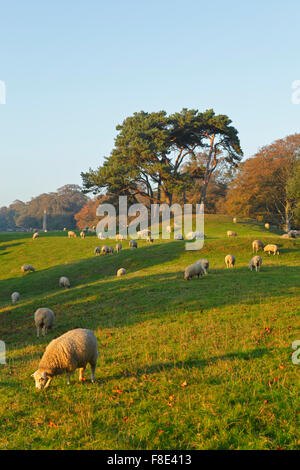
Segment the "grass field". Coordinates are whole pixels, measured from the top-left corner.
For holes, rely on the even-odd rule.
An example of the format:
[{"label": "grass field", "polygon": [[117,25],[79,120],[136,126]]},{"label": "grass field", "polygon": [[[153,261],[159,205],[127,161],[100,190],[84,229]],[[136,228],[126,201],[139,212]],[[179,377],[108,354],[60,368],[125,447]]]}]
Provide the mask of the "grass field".
[{"label": "grass field", "polygon": [[[5,341],[7,349],[7,366],[0,365],[0,449],[293,449],[300,449],[299,416],[300,366],[291,363],[292,341],[300,339],[299,302],[300,272],[300,241],[280,239],[276,231],[269,231],[254,223],[231,224],[232,219],[224,216],[205,216],[206,241],[201,252],[185,251],[183,241],[157,241],[151,246],[140,240],[138,250],[130,250],[125,240],[121,254],[94,257],[94,248],[104,243],[92,235],[83,239],[68,239],[65,233],[46,233],[34,242],[31,234],[0,234],[0,340]],[[77,371],[68,387],[65,376],[55,377],[50,387],[43,391],[36,390],[31,375],[36,369],[46,346],[52,339],[75,327],[91,328],[98,338],[99,356],[95,385],[90,383],[90,372],[87,368],[87,381],[79,385]],[[272,256],[262,253],[263,265],[260,273],[250,272],[248,263],[252,255],[251,242],[255,239],[280,244],[280,256]],[[37,338],[33,318],[36,309],[43,306],[51,308],[56,314],[56,327],[44,338]],[[203,256],[209,259],[211,268],[208,276],[187,282],[183,278],[184,267]],[[235,269],[226,269],[224,258],[227,253],[235,254],[237,260]],[[57,287],[60,275],[69,276],[72,286],[68,291]],[[37,272],[22,276],[20,268],[23,263],[33,264]],[[21,301],[16,305],[11,305],[10,296],[13,291],[21,292]],[[115,277],[118,267],[125,267],[128,274],[122,278]],[[227,229],[237,230],[239,237],[226,239]]]}]

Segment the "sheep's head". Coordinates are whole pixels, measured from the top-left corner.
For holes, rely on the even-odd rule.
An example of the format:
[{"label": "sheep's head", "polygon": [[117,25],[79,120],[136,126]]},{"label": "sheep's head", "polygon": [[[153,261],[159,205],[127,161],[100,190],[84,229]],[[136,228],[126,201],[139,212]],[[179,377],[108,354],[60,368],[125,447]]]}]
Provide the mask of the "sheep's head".
[{"label": "sheep's head", "polygon": [[44,371],[37,370],[30,376],[34,377],[35,383],[36,388],[41,389],[47,388],[49,386],[52,379],[52,377]]}]

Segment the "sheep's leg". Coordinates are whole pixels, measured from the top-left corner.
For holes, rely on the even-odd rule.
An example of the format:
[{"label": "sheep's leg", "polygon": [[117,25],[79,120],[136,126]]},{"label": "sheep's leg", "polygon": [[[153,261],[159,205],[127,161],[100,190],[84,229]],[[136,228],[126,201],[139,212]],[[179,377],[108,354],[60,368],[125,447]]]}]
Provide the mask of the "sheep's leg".
[{"label": "sheep's leg", "polygon": [[47,332],[47,328],[44,326],[42,329],[42,335],[45,336]]},{"label": "sheep's leg", "polygon": [[37,328],[37,336],[39,339],[39,330],[40,330],[38,326]]},{"label": "sheep's leg", "polygon": [[67,385],[70,385],[70,374],[68,374],[67,377]]},{"label": "sheep's leg", "polygon": [[90,363],[91,367],[91,380],[93,384],[95,381],[95,376],[96,364],[94,363]]},{"label": "sheep's leg", "polygon": [[83,367],[79,369],[79,381],[82,382],[84,378],[85,368],[86,367]]}]

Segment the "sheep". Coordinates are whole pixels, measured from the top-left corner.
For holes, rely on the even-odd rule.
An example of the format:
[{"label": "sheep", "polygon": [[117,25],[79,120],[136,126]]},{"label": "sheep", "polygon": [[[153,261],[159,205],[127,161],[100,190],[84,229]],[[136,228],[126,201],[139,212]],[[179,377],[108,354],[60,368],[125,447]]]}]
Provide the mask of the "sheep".
[{"label": "sheep", "polygon": [[126,273],[126,272],[125,268],[120,268],[117,272],[117,276],[119,277],[125,275]]},{"label": "sheep", "polygon": [[235,264],[236,260],[234,256],[230,254],[229,254],[225,256],[225,263],[227,267],[228,268],[232,267],[233,268]]},{"label": "sheep", "polygon": [[114,248],[112,246],[108,247],[109,249],[109,253],[113,254],[114,252]]},{"label": "sheep", "polygon": [[69,231],[68,234],[68,238],[76,238],[77,236],[75,232],[71,231]]},{"label": "sheep", "polygon": [[209,265],[209,261],[206,259],[199,259],[196,263],[201,265],[206,276],[208,273]]},{"label": "sheep", "polygon": [[145,230],[138,231],[137,233],[140,239],[141,238],[146,238],[150,233],[148,229],[143,229]]},{"label": "sheep", "polygon": [[94,251],[95,255],[98,256],[99,256],[101,252],[101,248],[100,247],[96,247]]},{"label": "sheep", "polygon": [[37,369],[32,375],[35,381],[35,387],[39,389],[44,389],[48,387],[55,376],[66,373],[68,379],[66,384],[70,385],[70,374],[79,368],[79,382],[85,381],[84,374],[88,362],[91,367],[91,382],[95,383],[95,373],[98,356],[98,349],[97,340],[93,332],[89,329],[77,328],[69,331],[57,338],[53,340],[48,344]]},{"label": "sheep", "polygon": [[185,270],[184,277],[185,280],[189,280],[195,276],[197,276],[199,280],[199,275],[203,276],[204,272],[202,265],[198,263],[194,263],[196,264],[189,265]]},{"label": "sheep", "polygon": [[275,244],[269,244],[264,247],[264,252],[266,252],[270,255],[272,252],[274,256],[276,254],[279,255],[279,253],[278,246]]},{"label": "sheep", "polygon": [[119,253],[122,249],[122,244],[121,243],[117,243],[116,246],[116,252]]},{"label": "sheep", "polygon": [[251,271],[255,268],[256,272],[259,272],[262,264],[262,258],[259,256],[255,256],[253,257],[252,257],[249,263],[249,267]]},{"label": "sheep", "polygon": [[270,224],[269,223],[265,223],[265,227],[268,231],[270,228]]},{"label": "sheep", "polygon": [[289,237],[292,238],[296,238],[300,237],[300,230],[290,230],[288,233]]},{"label": "sheep", "polygon": [[227,234],[228,237],[233,236],[237,236],[237,233],[233,231],[229,230],[228,229]]},{"label": "sheep", "polygon": [[63,231],[67,231],[67,228],[65,227],[64,226]]},{"label": "sheep", "polygon": [[70,282],[68,278],[64,276],[62,276],[61,278],[60,276],[59,283],[59,287],[71,288],[70,287]]},{"label": "sheep", "polygon": [[187,240],[189,240],[205,238],[203,233],[200,232],[196,230],[197,231],[191,232],[189,232],[186,236]]},{"label": "sheep", "polygon": [[291,233],[286,233],[282,235],[281,238],[286,239],[294,238],[289,234]]},{"label": "sheep", "polygon": [[123,235],[119,234],[116,235],[116,240],[119,241],[125,240],[125,237]]},{"label": "sheep", "polygon": [[264,249],[264,243],[259,240],[254,240],[252,243],[252,249],[254,254],[254,250],[256,253],[260,250],[258,249]]},{"label": "sheep", "polygon": [[101,253],[102,255],[106,255],[106,254],[110,253],[110,249],[107,245],[103,245],[101,249]]},{"label": "sheep", "polygon": [[17,300],[18,302],[20,298],[20,294],[17,292],[13,292],[11,296],[12,304],[16,304],[17,302]]},{"label": "sheep", "polygon": [[237,224],[235,223],[237,223],[237,218],[235,216],[233,219],[233,223]]},{"label": "sheep", "polygon": [[38,308],[34,314],[34,318],[37,331],[37,337],[39,337],[39,332],[41,327],[42,331],[42,335],[44,336],[47,334],[47,330],[52,328],[54,324],[54,320],[55,316],[53,311],[51,309],[45,308]]},{"label": "sheep", "polygon": [[147,237],[147,242],[153,244],[154,241],[152,237],[150,236]]},{"label": "sheep", "polygon": [[25,265],[22,266],[21,269],[23,276],[25,273],[26,272],[34,272],[35,270],[35,268],[33,266],[25,264]]},{"label": "sheep", "polygon": [[85,232],[83,231],[81,231],[80,236],[83,240],[85,237]]},{"label": "sheep", "polygon": [[130,240],[129,243],[129,247],[132,248],[137,248],[138,246],[137,241],[135,240]]},{"label": "sheep", "polygon": [[97,236],[97,238],[102,240],[105,239],[104,234],[103,236],[103,232],[99,232]]},{"label": "sheep", "polygon": [[34,240],[38,238],[39,237],[39,233],[37,232],[36,231],[33,235],[32,239]]}]

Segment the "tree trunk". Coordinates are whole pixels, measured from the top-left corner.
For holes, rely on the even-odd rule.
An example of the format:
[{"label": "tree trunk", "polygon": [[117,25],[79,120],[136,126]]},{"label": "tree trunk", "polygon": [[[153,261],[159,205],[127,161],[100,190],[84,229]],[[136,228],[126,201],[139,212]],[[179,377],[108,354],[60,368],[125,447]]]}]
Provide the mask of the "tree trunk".
[{"label": "tree trunk", "polygon": [[286,232],[289,232],[291,229],[292,211],[291,210],[291,202],[287,200],[285,206],[285,226],[284,228]]}]

